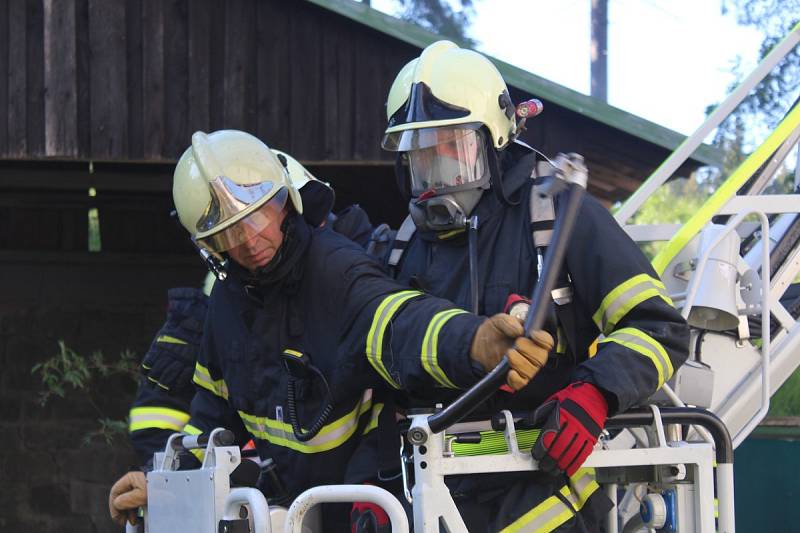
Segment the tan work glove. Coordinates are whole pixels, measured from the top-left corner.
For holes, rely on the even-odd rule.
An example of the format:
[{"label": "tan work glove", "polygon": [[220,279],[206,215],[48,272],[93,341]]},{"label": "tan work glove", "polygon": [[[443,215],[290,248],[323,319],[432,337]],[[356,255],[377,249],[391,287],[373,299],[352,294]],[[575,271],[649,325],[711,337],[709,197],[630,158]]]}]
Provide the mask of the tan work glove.
[{"label": "tan work glove", "polygon": [[546,363],[549,351],[553,348],[553,338],[545,331],[535,331],[530,338],[524,336],[524,329],[520,320],[507,314],[500,313],[493,316],[482,323],[478,328],[472,343],[470,354],[471,358],[479,363],[487,373],[500,363],[503,355],[508,354],[509,361],[511,368],[507,376],[507,383],[513,390],[518,390],[525,386]]},{"label": "tan work glove", "polygon": [[147,504],[147,491],[145,474],[140,471],[131,471],[126,474],[116,481],[112,487],[109,496],[109,509],[112,520],[121,526],[124,526],[126,519],[131,525],[135,525],[137,520],[137,509]]}]

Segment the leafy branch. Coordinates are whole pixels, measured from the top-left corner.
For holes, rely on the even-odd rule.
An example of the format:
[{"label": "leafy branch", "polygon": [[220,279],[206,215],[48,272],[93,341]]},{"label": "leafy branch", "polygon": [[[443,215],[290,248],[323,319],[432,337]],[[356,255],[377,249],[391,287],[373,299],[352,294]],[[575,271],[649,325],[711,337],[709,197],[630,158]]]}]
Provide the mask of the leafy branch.
[{"label": "leafy branch", "polygon": [[105,410],[92,397],[93,384],[99,380],[115,376],[126,376],[136,382],[138,375],[138,359],[135,353],[127,349],[122,351],[118,359],[108,363],[100,351],[95,351],[88,357],[82,356],[66,345],[63,340],[58,340],[59,350],[55,355],[31,367],[31,374],[39,374],[43,387],[38,396],[38,405],[45,406],[53,398],[64,398],[68,392],[78,391],[97,414],[100,427],[84,435],[84,444],[88,444],[96,438],[101,436],[109,444],[116,435],[124,435],[127,430],[127,420],[117,420],[109,417]]}]

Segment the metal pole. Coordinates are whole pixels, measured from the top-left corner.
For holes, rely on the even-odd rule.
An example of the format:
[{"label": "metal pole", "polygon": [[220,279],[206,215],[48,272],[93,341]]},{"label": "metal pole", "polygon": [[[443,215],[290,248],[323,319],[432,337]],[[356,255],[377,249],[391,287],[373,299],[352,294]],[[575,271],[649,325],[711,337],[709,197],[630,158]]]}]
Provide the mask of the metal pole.
[{"label": "metal pole", "polygon": [[303,533],[302,525],[304,517],[308,511],[316,505],[322,503],[336,503],[369,502],[382,507],[389,517],[392,531],[398,533],[408,533],[409,529],[408,519],[400,502],[390,493],[382,488],[370,485],[324,485],[311,488],[299,495],[290,506],[286,519],[284,530],[287,533]]},{"label": "metal pole", "polygon": [[719,504],[718,511],[718,517],[719,533],[735,533],[734,485],[734,471],[732,463],[718,463],[716,470],[717,491]]},{"label": "metal pole", "polygon": [[611,501],[613,506],[606,516],[606,533],[618,533],[617,490],[617,483],[610,483],[605,485],[604,489],[607,496]]}]

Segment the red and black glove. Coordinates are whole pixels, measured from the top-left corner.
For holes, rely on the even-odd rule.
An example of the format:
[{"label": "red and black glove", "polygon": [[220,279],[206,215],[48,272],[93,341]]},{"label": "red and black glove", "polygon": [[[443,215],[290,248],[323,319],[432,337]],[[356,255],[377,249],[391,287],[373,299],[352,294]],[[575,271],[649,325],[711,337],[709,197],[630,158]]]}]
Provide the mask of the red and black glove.
[{"label": "red and black glove", "polygon": [[389,517],[382,507],[376,504],[368,502],[355,502],[351,509],[351,533],[391,533],[391,527]]},{"label": "red and black glove", "polygon": [[591,453],[605,424],[608,413],[607,401],[602,394],[594,385],[583,382],[573,383],[554,394],[534,412],[533,424],[543,429],[532,450],[533,457],[539,462],[540,469],[547,472],[563,471],[572,476]]}]

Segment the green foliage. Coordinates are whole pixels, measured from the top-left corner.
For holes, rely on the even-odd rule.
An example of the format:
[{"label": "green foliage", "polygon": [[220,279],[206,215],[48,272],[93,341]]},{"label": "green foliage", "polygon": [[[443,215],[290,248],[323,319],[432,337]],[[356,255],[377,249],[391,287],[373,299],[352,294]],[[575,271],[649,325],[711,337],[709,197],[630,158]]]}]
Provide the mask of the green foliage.
[{"label": "green foliage", "polygon": [[44,407],[52,398],[64,398],[70,392],[79,392],[83,398],[98,414],[99,428],[84,436],[84,443],[90,443],[96,438],[102,438],[109,444],[115,436],[127,434],[127,420],[116,420],[108,417],[105,409],[96,403],[91,394],[97,381],[114,376],[127,376],[135,382],[138,376],[138,357],[132,351],[126,350],[121,352],[119,359],[107,363],[101,351],[94,351],[89,357],[84,357],[67,346],[63,340],[58,340],[59,349],[56,354],[31,368],[31,374],[39,374],[43,388],[39,394],[39,404]]},{"label": "green foliage", "polygon": [[412,22],[424,28],[440,35],[460,42],[469,47],[475,47],[476,41],[467,35],[467,31],[474,13],[472,0],[461,0],[457,2],[462,9],[458,11],[452,6],[457,3],[446,0],[398,0],[401,7],[400,18],[407,21]]},{"label": "green foliage", "polygon": [[[800,91],[800,51],[796,48],[786,56],[742,102],[734,111],[730,118],[721,124],[716,136],[718,141],[725,138],[732,139],[736,130],[743,124],[749,124],[752,136],[752,130],[758,130],[760,134],[774,129],[797,98]],[[722,13],[733,12],[740,25],[753,27],[763,32],[766,36],[759,52],[759,59],[763,59],[789,32],[800,20],[800,0],[722,0]],[[735,65],[734,70],[738,77],[731,90],[750,73],[743,70],[740,65]],[[747,138],[747,143],[752,144],[757,143],[759,139]]]},{"label": "green foliage", "polygon": [[772,397],[770,403],[769,416],[800,416],[800,370],[796,370]]}]

